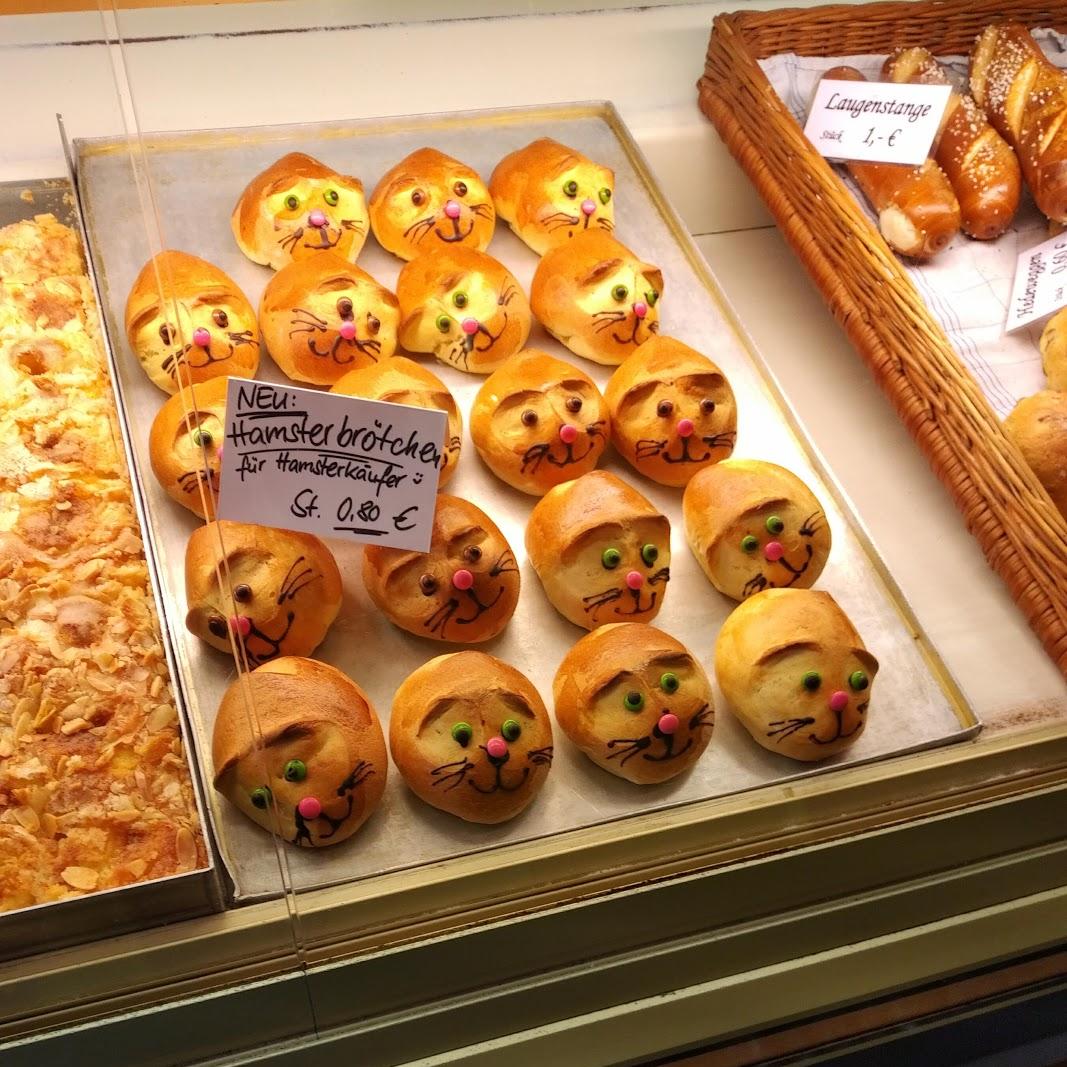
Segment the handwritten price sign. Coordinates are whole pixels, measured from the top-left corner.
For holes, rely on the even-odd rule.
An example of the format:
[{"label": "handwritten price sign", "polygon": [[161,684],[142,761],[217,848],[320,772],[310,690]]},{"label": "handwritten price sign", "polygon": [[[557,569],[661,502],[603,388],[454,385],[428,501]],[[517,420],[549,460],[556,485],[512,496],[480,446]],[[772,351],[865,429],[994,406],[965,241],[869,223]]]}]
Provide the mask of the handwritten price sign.
[{"label": "handwritten price sign", "polygon": [[428,551],[447,419],[445,412],[324,393],[312,390],[233,378],[229,380],[218,514],[222,518],[423,552]]},{"label": "handwritten price sign", "polygon": [[1067,305],[1067,234],[1061,234],[1018,255],[1005,332],[1010,332],[1047,316]]}]

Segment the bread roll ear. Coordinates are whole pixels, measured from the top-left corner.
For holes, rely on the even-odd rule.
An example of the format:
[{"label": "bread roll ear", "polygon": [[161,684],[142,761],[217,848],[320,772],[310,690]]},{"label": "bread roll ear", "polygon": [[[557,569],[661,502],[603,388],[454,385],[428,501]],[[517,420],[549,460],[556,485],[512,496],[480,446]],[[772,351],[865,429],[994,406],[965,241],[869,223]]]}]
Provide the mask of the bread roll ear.
[{"label": "bread roll ear", "polygon": [[657,298],[663,294],[664,284],[664,277],[661,269],[653,265],[646,263],[641,263],[640,268],[641,272],[652,284],[657,293]]},{"label": "bread roll ear", "polygon": [[427,310],[425,305],[419,305],[409,309],[405,309],[399,332],[399,341],[402,346],[410,351],[416,351],[417,337],[422,328],[422,324]]}]

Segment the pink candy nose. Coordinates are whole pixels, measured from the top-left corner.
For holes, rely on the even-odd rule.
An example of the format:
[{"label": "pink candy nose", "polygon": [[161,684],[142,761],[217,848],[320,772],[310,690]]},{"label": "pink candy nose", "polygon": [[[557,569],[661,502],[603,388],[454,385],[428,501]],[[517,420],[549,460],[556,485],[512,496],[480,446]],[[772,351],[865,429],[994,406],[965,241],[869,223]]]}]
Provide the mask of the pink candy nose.
[{"label": "pink candy nose", "polygon": [[301,799],[297,805],[297,809],[300,815],[305,819],[316,819],[322,814],[322,804],[315,796],[308,796]]},{"label": "pink candy nose", "polygon": [[764,549],[764,554],[766,559],[772,562],[776,562],[782,558],[784,554],[784,549],[780,542],[772,541],[767,543]]},{"label": "pink candy nose", "polygon": [[849,697],[847,693],[839,690],[832,693],[829,699],[829,706],[832,711],[837,712],[843,711],[847,706],[849,701]]},{"label": "pink candy nose", "polygon": [[572,444],[578,438],[578,429],[574,426],[570,424],[565,424],[560,428],[559,435],[560,439],[566,444]]},{"label": "pink candy nose", "polygon": [[461,211],[459,203],[453,200],[450,200],[446,202],[444,209],[445,215],[449,218],[454,220],[459,218]]},{"label": "pink candy nose", "polygon": [[648,314],[648,305],[643,301],[638,301],[633,304],[633,311],[637,318],[642,319]]},{"label": "pink candy nose", "polygon": [[464,569],[459,569],[454,573],[452,581],[453,586],[458,590],[463,591],[470,589],[474,583],[474,577],[471,571]]},{"label": "pink candy nose", "polygon": [[242,637],[248,636],[251,630],[251,622],[248,617],[240,615],[235,615],[229,619],[230,628]]},{"label": "pink candy nose", "polygon": [[461,329],[465,334],[472,335],[478,332],[480,325],[478,320],[469,317],[462,320],[461,325]]},{"label": "pink candy nose", "polygon": [[316,228],[321,228],[327,226],[327,219],[324,213],[320,210],[316,209],[309,213],[308,220],[309,225]]},{"label": "pink candy nose", "polygon": [[585,215],[590,216],[596,211],[596,204],[590,199],[585,199],[581,205],[581,210]]},{"label": "pink candy nose", "polygon": [[224,446],[220,444],[216,450],[216,457],[221,468],[222,459],[223,455],[223,448]]},{"label": "pink candy nose", "polygon": [[693,421],[687,418],[682,418],[678,423],[676,428],[679,436],[684,438],[690,436],[693,432],[695,427]]},{"label": "pink candy nose", "polygon": [[356,328],[353,322],[349,321],[343,321],[339,330],[340,335],[343,339],[351,341],[356,337]]},{"label": "pink candy nose", "polygon": [[669,735],[675,733],[680,724],[678,717],[672,713],[664,713],[660,718],[657,725],[660,732]]},{"label": "pink candy nose", "polygon": [[486,746],[486,750],[489,756],[498,759],[502,758],[507,755],[508,751],[507,745],[503,738],[499,736],[494,736],[487,741]]},{"label": "pink candy nose", "polygon": [[198,346],[206,348],[210,345],[211,339],[211,334],[209,330],[203,327],[197,327],[193,334],[193,343]]},{"label": "pink candy nose", "polygon": [[638,590],[644,585],[644,578],[638,571],[631,571],[626,576],[626,585],[632,590]]}]

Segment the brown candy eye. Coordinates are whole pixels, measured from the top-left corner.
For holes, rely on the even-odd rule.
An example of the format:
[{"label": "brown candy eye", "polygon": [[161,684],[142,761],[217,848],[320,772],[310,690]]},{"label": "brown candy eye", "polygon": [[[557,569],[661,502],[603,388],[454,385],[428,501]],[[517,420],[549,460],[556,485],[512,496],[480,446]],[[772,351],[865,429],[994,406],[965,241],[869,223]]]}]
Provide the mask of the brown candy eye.
[{"label": "brown candy eye", "polygon": [[657,414],[662,417],[666,417],[671,415],[674,409],[673,403],[667,400],[659,401],[657,408]]},{"label": "brown candy eye", "polygon": [[240,584],[234,588],[233,593],[234,599],[239,602],[245,603],[251,600],[253,595],[251,588],[246,584]]},{"label": "brown candy eye", "polygon": [[476,546],[468,546],[462,553],[464,559],[469,562],[474,563],[478,562],[482,556],[482,551],[480,547]]},{"label": "brown candy eye", "polygon": [[702,400],[700,407],[703,414],[710,414],[714,412],[716,408],[715,402],[707,397],[706,399]]},{"label": "brown candy eye", "polygon": [[169,324],[163,323],[159,329],[159,335],[164,344],[171,344],[174,338],[174,330]]},{"label": "brown candy eye", "polygon": [[411,194],[411,201],[416,206],[421,206],[425,200],[425,194],[420,189],[416,189]]},{"label": "brown candy eye", "polygon": [[425,596],[431,596],[437,591],[437,581],[432,574],[425,574],[420,577],[419,582],[420,589]]},{"label": "brown candy eye", "polygon": [[210,633],[219,638],[223,639],[227,637],[228,632],[225,619],[221,615],[213,614],[208,618],[208,628]]},{"label": "brown candy eye", "polygon": [[582,399],[577,396],[571,396],[566,401],[565,406],[568,412],[572,413],[576,413],[580,411],[582,407]]},{"label": "brown candy eye", "polygon": [[353,312],[353,304],[350,298],[342,297],[337,300],[337,310],[342,319],[351,319]]},{"label": "brown candy eye", "polygon": [[368,315],[367,324],[368,333],[372,335],[377,335],[380,329],[381,324],[379,319],[372,315]]},{"label": "brown candy eye", "polygon": [[521,416],[521,420],[524,425],[528,427],[532,427],[536,425],[538,421],[538,417],[535,411],[531,409],[525,409]]},{"label": "brown candy eye", "polygon": [[215,309],[212,314],[212,320],[219,328],[226,328],[229,324],[229,319],[227,313],[220,309]]},{"label": "brown candy eye", "polygon": [[467,185],[463,181],[458,181],[453,185],[453,190],[456,196],[461,197],[465,196],[468,191]]}]

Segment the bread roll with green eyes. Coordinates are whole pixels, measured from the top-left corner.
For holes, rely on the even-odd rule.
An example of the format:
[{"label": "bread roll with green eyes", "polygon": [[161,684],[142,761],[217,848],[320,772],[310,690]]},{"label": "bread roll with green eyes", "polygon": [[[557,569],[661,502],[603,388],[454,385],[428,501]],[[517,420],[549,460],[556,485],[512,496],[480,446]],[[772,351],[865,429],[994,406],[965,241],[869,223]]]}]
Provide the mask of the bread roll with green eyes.
[{"label": "bread roll with green eyes", "polygon": [[556,721],[568,738],[599,766],[613,774],[639,784],[653,784],[666,781],[689,769],[701,756],[711,740],[714,723],[713,693],[705,671],[684,645],[659,629],[638,622],[603,625],[577,642],[567,654],[556,672],[553,688]]},{"label": "bread roll with green eyes", "polygon": [[424,802],[469,822],[493,824],[511,819],[527,808],[543,786],[552,762],[552,728],[540,694],[522,673],[497,658],[475,651],[464,651],[435,658],[413,672],[396,690],[390,721],[390,748],[394,761],[410,789]]},{"label": "bread roll with green eyes", "polygon": [[732,612],[721,629],[715,647],[715,675],[731,710],[758,744],[771,751],[804,762],[820,761],[842,752],[858,740],[866,725],[873,683],[879,664],[837,602],[826,592],[801,589],[768,589],[749,598]]}]

